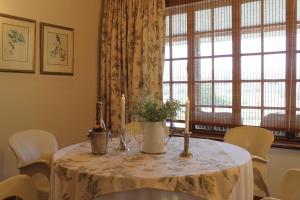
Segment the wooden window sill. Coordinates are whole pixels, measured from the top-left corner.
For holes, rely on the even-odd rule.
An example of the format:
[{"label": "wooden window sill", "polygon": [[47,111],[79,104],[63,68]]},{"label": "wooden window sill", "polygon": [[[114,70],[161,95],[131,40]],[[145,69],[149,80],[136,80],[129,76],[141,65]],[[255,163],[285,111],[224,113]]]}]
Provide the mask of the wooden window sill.
[{"label": "wooden window sill", "polygon": [[[289,149],[296,150],[300,150],[300,139],[289,140],[284,138],[276,138],[273,144],[272,143],[272,147],[276,148]],[[198,138],[209,139],[219,141],[223,141],[224,136],[223,133],[212,133],[198,132],[194,132],[191,134],[191,138]],[[180,137],[184,136],[180,133],[178,132],[173,135],[179,137]]]}]

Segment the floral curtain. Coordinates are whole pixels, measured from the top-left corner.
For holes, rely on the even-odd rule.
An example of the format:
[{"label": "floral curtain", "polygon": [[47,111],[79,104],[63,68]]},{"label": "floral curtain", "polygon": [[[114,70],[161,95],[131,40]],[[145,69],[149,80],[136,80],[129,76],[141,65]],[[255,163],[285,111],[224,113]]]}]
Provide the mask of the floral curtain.
[{"label": "floral curtain", "polygon": [[104,113],[106,117],[106,123],[110,126],[114,134],[120,126],[121,94],[125,94],[126,100],[126,113],[132,106],[134,97],[141,95],[145,91],[162,100],[162,79],[164,51],[165,23],[165,0],[105,0],[104,9],[102,30],[101,34],[100,81],[100,90],[99,99],[103,101],[106,109]]}]

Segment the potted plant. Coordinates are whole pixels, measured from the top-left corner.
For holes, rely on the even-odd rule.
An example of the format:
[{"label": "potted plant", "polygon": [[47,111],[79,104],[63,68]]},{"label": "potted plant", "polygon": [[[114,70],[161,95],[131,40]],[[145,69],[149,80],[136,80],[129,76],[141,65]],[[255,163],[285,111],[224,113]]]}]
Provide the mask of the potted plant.
[{"label": "potted plant", "polygon": [[164,103],[160,101],[152,96],[148,95],[148,96],[137,98],[132,113],[133,117],[140,122],[140,124],[143,136],[143,142],[142,151],[146,153],[166,153],[166,147],[165,140],[168,133],[168,129],[166,126],[166,120],[174,120],[177,114],[180,109],[180,105],[179,101],[173,100],[168,100]]}]

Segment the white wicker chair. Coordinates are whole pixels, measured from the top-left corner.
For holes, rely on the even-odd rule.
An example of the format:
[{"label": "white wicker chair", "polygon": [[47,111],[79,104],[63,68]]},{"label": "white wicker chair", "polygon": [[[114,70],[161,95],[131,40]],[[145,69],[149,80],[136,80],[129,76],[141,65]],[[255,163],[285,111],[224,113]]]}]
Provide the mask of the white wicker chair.
[{"label": "white wicker chair", "polygon": [[38,200],[38,194],[36,189],[30,177],[26,175],[17,175],[1,182],[0,185],[0,199],[4,199],[12,197],[16,197],[20,198],[24,200]]},{"label": "white wicker chair", "polygon": [[39,199],[48,199],[49,193],[49,185],[51,166],[52,158],[53,154],[57,151],[58,147],[56,139],[52,134],[46,131],[42,130],[29,130],[16,133],[9,138],[9,144],[11,148],[15,154],[20,172],[22,174],[26,174],[32,177],[35,184],[39,193]]},{"label": "white wicker chair", "polygon": [[225,135],[224,142],[230,143],[241,147],[247,150],[252,156],[253,167],[254,183],[254,194],[258,196],[269,196],[269,193],[267,177],[267,165],[269,158],[269,152],[274,139],[273,133],[268,130],[262,128],[246,126],[241,126],[243,127],[238,127],[230,129]]},{"label": "white wicker chair", "polygon": [[[300,193],[299,189],[300,181],[300,169],[291,169],[287,171],[281,184],[281,188],[282,200],[299,200],[300,198]],[[275,198],[270,197],[267,197],[262,199],[263,200],[280,200]]]}]

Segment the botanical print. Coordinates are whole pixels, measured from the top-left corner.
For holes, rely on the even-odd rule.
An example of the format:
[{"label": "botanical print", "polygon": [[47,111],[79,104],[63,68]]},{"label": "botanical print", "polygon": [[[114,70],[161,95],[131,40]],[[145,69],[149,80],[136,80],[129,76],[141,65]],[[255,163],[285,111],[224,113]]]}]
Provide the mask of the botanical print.
[{"label": "botanical print", "polygon": [[[182,192],[199,198],[205,200],[225,200],[229,199],[234,187],[238,180],[240,173],[240,169],[237,163],[220,147],[223,143],[209,140],[199,139],[190,139],[190,146],[193,153],[193,157],[189,159],[179,157],[183,147],[183,138],[172,138],[168,145],[168,151],[164,154],[144,154],[138,151],[139,147],[138,143],[132,138],[129,144],[130,152],[124,152],[116,150],[120,142],[118,138],[114,138],[109,146],[108,154],[100,156],[91,154],[91,145],[86,142],[70,146],[57,152],[54,157],[52,171],[51,187],[57,189],[51,193],[51,200],[56,200],[65,199],[66,196],[70,197],[69,200],[93,200],[106,194],[131,190],[148,188],[176,192]],[[248,153],[250,162],[251,157]]]},{"label": "botanical print", "polygon": [[68,65],[68,35],[57,33],[52,32],[48,32],[47,35],[47,63],[50,65]]},{"label": "botanical print", "polygon": [[2,41],[3,39],[2,47],[3,51],[2,52],[2,59],[8,61],[28,62],[28,46],[29,28],[27,27],[13,25],[4,23],[3,25],[2,23]]}]

